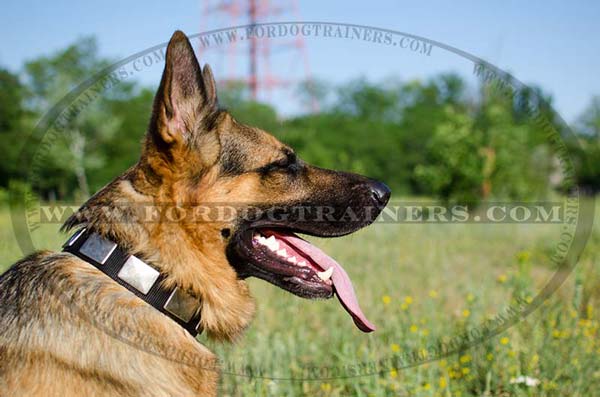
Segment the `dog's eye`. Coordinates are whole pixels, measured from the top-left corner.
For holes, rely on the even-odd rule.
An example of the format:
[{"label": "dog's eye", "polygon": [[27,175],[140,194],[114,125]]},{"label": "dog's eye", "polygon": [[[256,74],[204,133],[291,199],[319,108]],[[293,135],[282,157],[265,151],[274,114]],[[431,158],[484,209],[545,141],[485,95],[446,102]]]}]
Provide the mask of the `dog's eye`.
[{"label": "dog's eye", "polygon": [[283,171],[296,172],[299,170],[299,164],[295,153],[289,151],[284,158],[280,159],[269,164],[262,168],[262,171],[267,173],[273,171],[279,170]]},{"label": "dog's eye", "polygon": [[287,157],[285,158],[271,163],[271,167],[274,168],[285,169],[291,166],[295,161],[289,161],[291,160]]}]

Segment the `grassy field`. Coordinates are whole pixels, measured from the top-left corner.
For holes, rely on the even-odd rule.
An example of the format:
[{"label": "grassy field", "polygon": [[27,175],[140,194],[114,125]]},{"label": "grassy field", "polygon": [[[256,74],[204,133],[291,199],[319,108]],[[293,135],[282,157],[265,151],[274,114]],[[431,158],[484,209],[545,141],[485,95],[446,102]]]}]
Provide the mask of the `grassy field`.
[{"label": "grassy field", "polygon": [[[258,303],[257,317],[244,338],[234,345],[223,345],[199,338],[222,357],[224,372],[220,394],[235,396],[288,396],[299,395],[324,396],[594,396],[600,389],[600,340],[599,336],[600,268],[600,228],[595,229],[578,266],[558,291],[537,311],[505,332],[476,346],[452,355],[410,368],[386,369],[378,374],[340,379],[322,379],[288,380],[284,378],[319,377],[323,367],[334,369],[362,368],[363,372],[369,372],[370,365],[406,352],[417,352],[438,340],[454,336],[463,330],[474,327],[500,312],[518,297],[530,300],[555,272],[547,257],[551,245],[558,241],[559,227],[548,225],[433,225],[415,224],[381,225],[377,224],[354,235],[340,239],[318,241],[318,245],[340,261],[351,276],[363,310],[379,330],[369,335],[359,332],[337,301],[308,301],[300,299],[259,280],[251,280],[251,287]],[[8,209],[0,210],[0,249],[2,259],[0,269],[4,269],[21,256],[12,231]],[[56,232],[58,225],[36,231],[36,245],[56,249],[65,238]],[[515,383],[519,376],[527,376],[536,386]]]}]

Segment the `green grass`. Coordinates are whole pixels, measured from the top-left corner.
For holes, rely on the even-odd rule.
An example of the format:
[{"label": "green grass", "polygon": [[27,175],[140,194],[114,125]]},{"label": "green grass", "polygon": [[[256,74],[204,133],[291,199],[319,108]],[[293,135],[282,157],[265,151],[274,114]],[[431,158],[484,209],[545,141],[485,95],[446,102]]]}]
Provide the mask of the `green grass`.
[{"label": "green grass", "polygon": [[[284,396],[299,395],[322,396],[479,396],[483,395],[550,396],[593,396],[600,387],[600,367],[599,314],[595,312],[600,301],[599,283],[600,229],[595,229],[578,266],[560,289],[536,312],[504,333],[477,346],[444,358],[411,368],[389,369],[375,375],[329,380],[270,380],[316,374],[307,367],[347,368],[360,363],[372,363],[408,352],[417,352],[440,339],[455,336],[462,330],[475,327],[485,319],[500,312],[518,295],[526,299],[534,296],[556,271],[547,258],[548,247],[558,240],[559,226],[495,225],[428,225],[416,224],[376,225],[346,238],[318,241],[318,245],[342,263],[351,276],[363,310],[378,327],[377,331],[368,335],[361,333],[335,299],[324,301],[302,300],[258,279],[249,281],[258,305],[257,317],[244,337],[234,345],[223,345],[200,338],[222,358],[225,372],[222,378],[221,394],[235,396],[260,395]],[[21,256],[13,234],[7,209],[0,210],[2,270]],[[35,231],[34,238],[38,247],[57,248],[65,237],[56,232],[57,226]],[[520,375],[540,380],[538,387],[510,384],[510,380]]]}]

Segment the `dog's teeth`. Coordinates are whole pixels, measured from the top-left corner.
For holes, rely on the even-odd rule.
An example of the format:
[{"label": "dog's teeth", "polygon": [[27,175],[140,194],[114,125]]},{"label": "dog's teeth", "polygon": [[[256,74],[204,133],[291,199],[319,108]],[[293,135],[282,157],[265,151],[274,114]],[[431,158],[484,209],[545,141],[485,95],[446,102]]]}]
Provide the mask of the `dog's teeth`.
[{"label": "dog's teeth", "polygon": [[325,271],[321,272],[317,272],[318,277],[323,281],[328,280],[330,279],[333,273],[333,267],[331,267]]},{"label": "dog's teeth", "polygon": [[280,256],[286,258],[288,257],[288,255],[285,249],[281,249],[276,252],[278,256]]},{"label": "dog's teeth", "polygon": [[295,256],[292,256],[287,258],[288,262],[295,264],[297,263],[297,260]]},{"label": "dog's teeth", "polygon": [[279,243],[275,238],[274,236],[271,236],[265,240],[265,244],[270,250],[275,251],[279,250]]},{"label": "dog's teeth", "polygon": [[302,267],[304,267],[308,266],[307,262],[305,260],[301,260],[303,261],[298,262],[298,265]]},{"label": "dog's teeth", "polygon": [[265,245],[266,245],[266,238],[262,236],[259,236],[257,239],[260,244]]}]

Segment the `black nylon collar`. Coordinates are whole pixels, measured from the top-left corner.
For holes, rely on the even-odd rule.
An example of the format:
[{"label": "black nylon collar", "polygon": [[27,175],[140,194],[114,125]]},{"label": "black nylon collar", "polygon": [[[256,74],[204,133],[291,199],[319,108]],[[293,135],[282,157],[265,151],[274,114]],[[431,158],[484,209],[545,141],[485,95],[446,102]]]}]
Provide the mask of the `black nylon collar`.
[{"label": "black nylon collar", "polygon": [[[140,266],[144,265],[150,267],[142,261],[129,254],[117,244],[103,238],[98,235],[83,228],[74,233],[63,246],[63,251],[70,253],[91,264],[119,284],[176,322],[190,333],[194,337],[203,331],[200,325],[201,315],[201,304],[197,304],[197,309],[190,315],[185,313],[185,299],[191,297],[175,288],[169,289],[162,287],[162,282],[166,276],[157,272],[157,277],[147,292],[145,293],[123,279],[119,275],[126,264],[130,266],[134,262]],[[90,253],[89,247],[95,244],[95,253]]]}]

